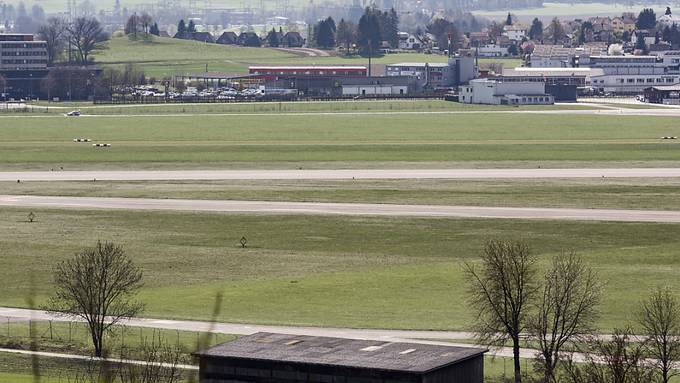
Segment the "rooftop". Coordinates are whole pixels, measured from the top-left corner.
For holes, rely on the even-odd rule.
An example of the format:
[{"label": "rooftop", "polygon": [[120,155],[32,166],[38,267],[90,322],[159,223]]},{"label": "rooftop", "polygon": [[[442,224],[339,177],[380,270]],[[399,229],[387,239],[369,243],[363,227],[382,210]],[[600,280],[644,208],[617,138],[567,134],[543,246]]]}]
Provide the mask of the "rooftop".
[{"label": "rooftop", "polygon": [[389,64],[388,66],[396,67],[394,66],[403,67],[424,67],[427,65],[431,67],[447,67],[450,65],[446,63],[424,63],[426,62],[417,63],[413,62],[409,63],[408,62],[406,63],[401,63]]},{"label": "rooftop", "polygon": [[196,355],[219,358],[230,358],[298,363],[374,369],[381,370],[407,372],[421,374],[484,354],[487,350],[479,348],[468,348],[434,345],[400,343],[366,340],[360,340],[267,333],[258,333],[218,345],[196,354]]},{"label": "rooftop", "polygon": [[249,69],[252,70],[367,70],[367,66],[250,66]]}]

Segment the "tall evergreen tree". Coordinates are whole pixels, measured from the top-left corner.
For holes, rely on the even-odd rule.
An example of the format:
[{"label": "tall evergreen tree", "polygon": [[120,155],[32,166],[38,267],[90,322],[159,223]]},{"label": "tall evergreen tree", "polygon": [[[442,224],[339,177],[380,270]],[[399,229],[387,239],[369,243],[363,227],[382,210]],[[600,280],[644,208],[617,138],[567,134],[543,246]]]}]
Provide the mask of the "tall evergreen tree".
[{"label": "tall evergreen tree", "polygon": [[349,52],[351,46],[356,43],[356,28],[355,24],[350,21],[346,21],[343,19],[341,19],[337,26],[336,39],[338,44],[345,47],[346,52]]},{"label": "tall evergreen tree", "polygon": [[514,24],[513,23],[512,17],[510,13],[508,13],[507,16],[505,24],[505,25],[509,26]]},{"label": "tall evergreen tree", "polygon": [[398,48],[399,42],[399,17],[397,13],[393,7],[389,12],[384,13],[385,17],[383,25],[383,39],[389,42],[390,46],[393,48]]},{"label": "tall evergreen tree", "polygon": [[196,31],[196,29],[195,24],[193,20],[190,20],[187,28],[187,32],[191,34],[195,33]]},{"label": "tall evergreen tree", "polygon": [[641,30],[652,29],[656,28],[656,16],[652,8],[644,8],[640,13],[636,22],[636,28]]},{"label": "tall evergreen tree", "polygon": [[335,47],[335,29],[334,31],[335,24],[332,18],[329,17],[328,19],[322,20],[318,23],[315,29],[316,33],[316,42],[318,46],[325,49],[329,49]]},{"label": "tall evergreen tree", "polygon": [[160,36],[160,31],[157,22],[154,22],[150,29],[150,34],[158,36]]},{"label": "tall evergreen tree", "polygon": [[180,20],[178,24],[177,35],[183,38],[187,31],[186,25],[184,19]]},{"label": "tall evergreen tree", "polygon": [[270,47],[280,47],[280,43],[279,34],[275,31],[274,27],[269,33],[267,37],[267,41]]},{"label": "tall evergreen tree", "polygon": [[358,41],[361,53],[365,55],[370,53],[370,54],[374,55],[379,51],[382,39],[380,24],[379,18],[373,10],[367,7],[359,21],[358,30]]},{"label": "tall evergreen tree", "polygon": [[542,41],[543,39],[543,24],[538,18],[534,18],[534,19],[528,33],[529,34],[529,38],[532,40]]}]

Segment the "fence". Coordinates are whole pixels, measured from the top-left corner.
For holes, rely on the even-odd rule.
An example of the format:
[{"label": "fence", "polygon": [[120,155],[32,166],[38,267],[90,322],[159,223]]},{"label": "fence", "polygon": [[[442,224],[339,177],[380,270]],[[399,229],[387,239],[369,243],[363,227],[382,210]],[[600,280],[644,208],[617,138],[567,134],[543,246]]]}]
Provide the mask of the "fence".
[{"label": "fence", "polygon": [[126,104],[175,104],[194,103],[217,104],[240,103],[259,103],[289,101],[293,102],[297,101],[301,102],[308,101],[338,101],[361,100],[428,100],[443,99],[445,95],[431,94],[425,95],[369,95],[357,97],[333,97],[311,96],[286,97],[268,96],[253,98],[245,98],[241,97],[228,99],[221,99],[214,97],[167,98],[150,96],[146,97],[142,96],[135,97],[129,96],[114,96],[110,99],[102,100],[94,100],[95,104],[105,105],[109,104],[113,105]]}]

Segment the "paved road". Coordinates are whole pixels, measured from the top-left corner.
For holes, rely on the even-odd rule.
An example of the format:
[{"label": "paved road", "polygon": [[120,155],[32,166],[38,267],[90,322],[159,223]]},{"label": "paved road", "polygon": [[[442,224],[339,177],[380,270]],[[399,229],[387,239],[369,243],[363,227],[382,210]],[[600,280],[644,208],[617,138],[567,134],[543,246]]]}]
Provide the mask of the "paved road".
[{"label": "paved road", "polygon": [[0,206],[38,208],[77,209],[116,209],[139,210],[180,211],[195,211],[239,213],[328,215],[429,217],[507,219],[533,219],[556,220],[641,222],[653,222],[680,223],[680,211],[620,210],[598,209],[484,207],[464,206],[408,205],[386,204],[281,202],[255,201],[201,200],[171,199],[116,198],[82,197],[25,196],[0,195]]},{"label": "paved road", "polygon": [[[146,366],[149,362],[145,361],[115,358],[101,358],[83,355],[48,352],[23,350],[18,349],[0,348],[0,353],[6,353],[22,355],[30,355],[42,358],[48,358],[65,359],[87,361],[105,361],[117,364],[126,364]],[[184,370],[199,370],[198,366],[186,364],[178,364],[174,366],[169,363],[156,363],[158,362],[150,364],[169,368],[173,367]]]},{"label": "paved road", "polygon": [[361,180],[372,179],[535,179],[568,178],[680,178],[680,168],[651,168],[571,169],[537,169],[340,169],[318,170],[208,170],[146,171],[40,171],[0,172],[0,181],[91,181],[95,179],[105,181],[182,180],[345,180],[357,179]]}]

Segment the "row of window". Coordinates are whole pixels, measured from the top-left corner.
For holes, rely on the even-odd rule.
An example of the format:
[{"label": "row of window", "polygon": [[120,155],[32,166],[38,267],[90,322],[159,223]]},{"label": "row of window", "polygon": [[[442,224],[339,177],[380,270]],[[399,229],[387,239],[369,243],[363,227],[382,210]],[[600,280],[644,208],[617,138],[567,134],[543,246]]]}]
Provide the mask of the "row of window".
[{"label": "row of window", "polygon": [[[677,81],[673,78],[662,78],[656,77],[658,78],[626,78],[628,79],[621,78],[614,79],[617,84],[641,84],[648,83],[646,84],[663,83],[673,84]],[[602,79],[598,80],[593,80],[592,83],[595,84],[604,84],[605,80]]]},{"label": "row of window", "polygon": [[41,51],[2,51],[0,52],[0,56],[46,56],[47,52],[43,50],[39,50]]},{"label": "row of window", "polygon": [[23,60],[19,59],[14,60],[10,59],[3,59],[2,62],[3,65],[22,64],[47,64],[47,60],[35,59],[27,59]]},{"label": "row of window", "polygon": [[47,45],[44,43],[2,43],[4,44],[0,44],[1,49],[16,49],[39,48],[44,49]]}]

